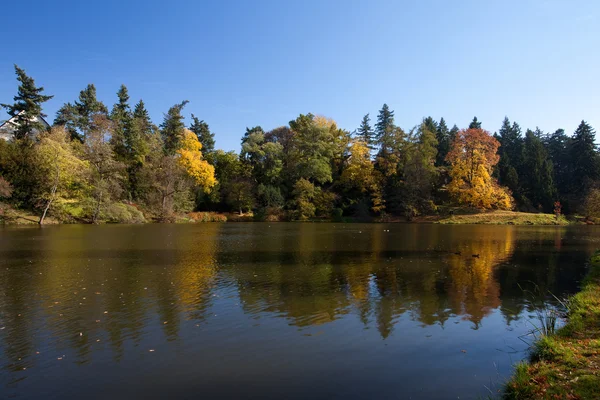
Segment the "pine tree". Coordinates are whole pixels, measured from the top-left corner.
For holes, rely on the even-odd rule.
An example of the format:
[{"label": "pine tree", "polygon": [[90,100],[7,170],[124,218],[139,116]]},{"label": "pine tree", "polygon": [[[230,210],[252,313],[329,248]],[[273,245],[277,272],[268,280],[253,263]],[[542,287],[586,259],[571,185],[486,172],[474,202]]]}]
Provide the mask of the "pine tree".
[{"label": "pine tree", "polygon": [[559,197],[562,202],[567,197],[570,184],[569,174],[570,172],[569,153],[571,140],[565,132],[564,129],[559,129],[545,138],[545,145],[553,164],[554,176],[554,180],[558,191]]},{"label": "pine tree", "polygon": [[514,121],[512,125],[506,116],[498,133],[499,134],[495,135],[500,144],[500,160],[498,164],[498,176],[500,184],[507,186],[513,193],[518,200],[520,200],[520,187],[519,176],[523,168],[523,139],[521,135],[521,127]]},{"label": "pine tree", "polygon": [[476,116],[475,116],[472,121],[469,125],[469,129],[481,129],[481,122],[479,122]]},{"label": "pine tree", "polygon": [[450,144],[451,142],[450,137],[450,133],[445,121],[444,118],[441,118],[436,130],[436,137],[438,144],[437,148],[438,152],[437,153],[435,165],[438,166],[446,165],[447,164],[445,160],[447,154],[450,148]]},{"label": "pine tree", "polygon": [[538,135],[542,132],[527,130],[524,142],[523,159],[523,174],[522,178],[523,193],[532,206],[547,212],[552,212],[554,201],[556,201],[556,191],[553,179],[553,165],[547,151]]},{"label": "pine tree", "polygon": [[163,123],[160,126],[162,139],[163,137],[164,150],[167,155],[174,155],[179,146],[185,127],[183,121],[184,117],[181,112],[185,106],[189,101],[185,100],[183,102],[172,106],[164,117]]},{"label": "pine tree", "polygon": [[111,139],[111,143],[117,159],[123,161],[128,161],[131,139],[132,120],[133,116],[129,104],[129,98],[128,91],[125,85],[122,85],[117,93],[118,101],[113,107],[110,117],[113,123],[113,130]]},{"label": "pine tree", "polygon": [[1,104],[1,106],[6,109],[8,114],[12,117],[16,117],[16,121],[17,126],[14,134],[16,139],[22,139],[30,136],[36,131],[42,131],[46,127],[40,122],[34,119],[38,117],[45,117],[46,115],[42,113],[42,104],[47,101],[53,98],[53,96],[43,95],[44,88],[35,86],[34,79],[28,76],[23,69],[19,68],[16,64],[14,66],[17,79],[20,83],[17,94],[14,98],[14,104]]},{"label": "pine tree", "polygon": [[108,110],[104,104],[96,98],[96,89],[93,84],[89,84],[85,89],[80,92],[79,99],[72,104],[66,102],[58,111],[53,125],[63,125],[71,135],[72,139],[77,139],[83,142],[87,134],[93,127],[93,120],[96,115],[108,115]]},{"label": "pine tree", "polygon": [[363,118],[359,127],[356,132],[356,136],[365,143],[370,150],[372,150],[375,148],[374,143],[374,137],[375,133],[370,125],[370,118],[368,112]]},{"label": "pine tree", "polygon": [[380,147],[380,154],[384,156],[390,152],[391,138],[393,131],[395,127],[394,122],[394,111],[390,110],[387,104],[384,104],[379,112],[375,126],[375,135],[377,142]]},{"label": "pine tree", "polygon": [[214,133],[210,132],[209,126],[204,120],[200,120],[192,113],[192,123],[189,129],[197,135],[199,141],[202,145],[202,151],[206,158],[208,154],[213,152],[215,147]]},{"label": "pine tree", "polygon": [[570,148],[570,155],[571,175],[570,173],[571,188],[570,192],[576,196],[576,203],[580,203],[592,183],[600,178],[600,162],[595,143],[595,132],[591,126],[584,121],[582,121],[574,133]]}]

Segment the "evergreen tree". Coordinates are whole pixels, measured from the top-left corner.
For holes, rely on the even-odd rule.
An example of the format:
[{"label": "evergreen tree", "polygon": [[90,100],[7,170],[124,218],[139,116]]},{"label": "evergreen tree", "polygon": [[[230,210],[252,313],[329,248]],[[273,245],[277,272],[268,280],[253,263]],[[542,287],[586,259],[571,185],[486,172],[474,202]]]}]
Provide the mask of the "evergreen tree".
[{"label": "evergreen tree", "polygon": [[111,120],[113,123],[113,130],[111,139],[111,143],[117,159],[121,161],[127,161],[129,157],[129,153],[131,141],[132,120],[133,116],[129,104],[129,98],[128,91],[125,85],[122,85],[117,93],[118,98],[118,102],[114,105],[110,115]]},{"label": "evergreen tree", "polygon": [[189,101],[185,100],[184,101],[171,107],[165,115],[163,122],[160,126],[164,145],[164,150],[167,155],[173,155],[179,147],[179,144],[181,140],[185,126],[183,121],[184,117],[181,112],[188,102]]},{"label": "evergreen tree", "polygon": [[192,123],[190,126],[190,130],[196,134],[199,140],[202,145],[202,151],[205,156],[207,156],[214,151],[215,143],[214,137],[214,133],[211,133],[209,126],[204,120],[200,120],[192,113]]},{"label": "evergreen tree", "polygon": [[20,68],[15,64],[14,66],[17,79],[20,83],[18,89],[17,95],[13,98],[15,104],[0,104],[11,117],[16,117],[16,121],[17,126],[14,134],[16,139],[22,139],[30,136],[36,131],[42,131],[46,127],[40,122],[34,119],[38,117],[45,117],[46,115],[42,113],[42,104],[47,101],[53,98],[53,96],[43,95],[44,87],[36,87],[33,77],[29,77],[24,70]]},{"label": "evergreen tree", "polygon": [[445,121],[444,118],[441,118],[436,130],[435,130],[437,142],[438,142],[437,149],[437,153],[435,165],[438,166],[442,166],[447,164],[445,160],[447,154],[450,148],[451,139],[450,138],[450,133]]},{"label": "evergreen tree", "polygon": [[469,125],[469,129],[481,129],[481,122],[479,121],[478,120],[476,116],[475,116],[472,121]]},{"label": "evergreen tree", "polygon": [[375,126],[375,135],[377,142],[380,147],[380,155],[384,156],[390,152],[391,150],[393,131],[395,127],[394,122],[394,111],[390,110],[387,104],[384,104],[379,112]]},{"label": "evergreen tree", "polygon": [[520,201],[520,185],[519,178],[523,165],[523,139],[521,135],[521,128],[515,121],[512,125],[506,116],[496,137],[500,144],[500,160],[498,164],[498,176],[500,184],[506,186],[511,190],[518,201]]},{"label": "evergreen tree", "polygon": [[96,98],[96,89],[93,84],[89,84],[85,89],[80,92],[79,99],[72,104],[66,102],[58,111],[53,125],[63,125],[71,135],[72,139],[77,139],[83,142],[87,134],[93,127],[93,120],[96,115],[108,115],[108,110],[104,104]]},{"label": "evergreen tree", "polygon": [[572,193],[576,204],[580,204],[585,196],[587,191],[593,182],[600,178],[600,162],[595,143],[595,132],[591,126],[584,121],[582,121],[573,135],[569,152],[570,156],[571,172],[570,176],[571,188],[570,192]]},{"label": "evergreen tree", "polygon": [[524,163],[522,184],[523,188],[523,194],[533,207],[541,211],[552,212],[554,202],[556,199],[556,191],[553,179],[553,165],[547,151],[537,133],[527,129],[524,145],[523,155]]},{"label": "evergreen tree", "polygon": [[[565,132],[564,129],[559,129],[545,138],[545,145],[553,164],[554,176],[554,180],[558,193],[559,197],[563,202],[567,198],[570,184],[569,176],[570,172],[569,153],[571,140]],[[568,207],[568,203],[563,205]],[[565,211],[569,211],[567,208]]]},{"label": "evergreen tree", "polygon": [[374,142],[374,137],[375,133],[370,125],[370,118],[368,112],[363,118],[359,127],[355,135],[362,140],[367,146],[371,150],[375,149]]}]

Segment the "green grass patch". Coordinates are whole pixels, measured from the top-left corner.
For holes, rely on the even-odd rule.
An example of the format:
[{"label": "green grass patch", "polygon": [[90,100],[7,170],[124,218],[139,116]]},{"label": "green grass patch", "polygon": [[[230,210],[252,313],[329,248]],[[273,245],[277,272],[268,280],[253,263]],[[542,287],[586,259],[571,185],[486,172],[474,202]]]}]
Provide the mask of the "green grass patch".
[{"label": "green grass patch", "polygon": [[455,215],[436,221],[441,224],[480,224],[503,225],[569,225],[568,220],[562,215],[557,218],[554,214],[532,213],[528,213],[509,211],[493,211],[489,212],[484,212]]},{"label": "green grass patch", "polygon": [[531,352],[530,363],[521,363],[516,365],[513,375],[504,388],[504,399],[600,399],[600,253],[597,252],[591,261],[589,273],[583,283],[581,292],[572,297],[569,303],[568,321],[565,326],[558,330],[555,334],[543,336],[536,341]]}]

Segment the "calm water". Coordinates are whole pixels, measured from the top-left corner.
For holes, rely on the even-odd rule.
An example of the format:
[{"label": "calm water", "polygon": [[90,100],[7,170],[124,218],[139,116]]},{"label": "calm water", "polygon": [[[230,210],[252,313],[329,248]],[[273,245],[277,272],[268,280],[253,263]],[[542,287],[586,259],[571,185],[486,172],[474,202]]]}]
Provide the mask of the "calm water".
[{"label": "calm water", "polygon": [[522,289],[537,284],[542,292],[550,291],[559,296],[574,292],[585,272],[585,260],[600,244],[600,229],[582,226],[569,228],[533,227],[350,224],[225,224],[117,226],[70,226],[0,229],[0,398],[120,399],[139,398],[358,399],[426,399],[477,398],[510,374],[511,363],[525,357],[526,344],[518,338],[532,328],[528,320],[534,314],[531,299]]}]

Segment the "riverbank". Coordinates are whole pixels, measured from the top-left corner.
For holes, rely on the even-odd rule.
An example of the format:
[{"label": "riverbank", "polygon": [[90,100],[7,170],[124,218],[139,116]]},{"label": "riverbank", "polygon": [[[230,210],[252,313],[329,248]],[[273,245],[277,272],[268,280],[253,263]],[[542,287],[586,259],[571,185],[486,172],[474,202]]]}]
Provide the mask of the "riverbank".
[{"label": "riverbank", "polygon": [[[418,216],[407,222],[405,217],[386,216],[367,220],[342,215],[341,219],[314,219],[307,222],[337,222],[350,223],[361,222],[384,223],[412,223],[465,224],[510,225],[568,225],[574,223],[583,223],[576,220],[570,221],[562,214],[558,218],[553,214],[531,213],[508,211],[483,211],[458,209],[452,215],[444,214]],[[281,215],[277,216],[271,215],[258,218],[250,212],[240,215],[236,213],[202,212],[192,212],[184,214],[177,215],[165,222],[184,223],[231,222],[284,222],[288,221]],[[26,211],[17,209],[5,205],[0,208],[0,225],[37,225],[40,217]],[[158,221],[131,206],[123,205],[123,210],[110,220],[100,220],[99,223],[152,223]],[[50,216],[44,220],[44,225],[89,223],[89,221],[71,216],[62,219]],[[135,211],[134,218],[131,211]]]},{"label": "riverbank", "polygon": [[589,273],[582,286],[582,290],[568,301],[568,323],[555,333],[542,337],[535,342],[530,359],[530,363],[523,362],[517,365],[512,379],[505,385],[504,399],[597,399],[600,394],[600,251],[591,260]]}]

